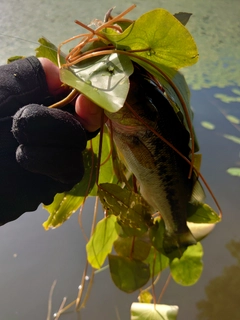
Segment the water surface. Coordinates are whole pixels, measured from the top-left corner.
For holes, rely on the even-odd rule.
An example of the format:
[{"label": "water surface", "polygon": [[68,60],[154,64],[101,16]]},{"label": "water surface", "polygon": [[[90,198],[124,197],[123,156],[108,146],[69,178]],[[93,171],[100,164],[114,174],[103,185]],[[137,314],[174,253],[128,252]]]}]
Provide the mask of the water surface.
[{"label": "water surface", "polygon": [[[135,1],[137,7],[128,17],[135,18],[148,10],[159,7],[166,8],[172,12],[185,11],[194,13],[188,26],[198,44],[200,55],[200,63],[185,72],[191,88],[192,104],[195,114],[194,122],[203,156],[202,171],[220,203],[224,214],[222,223],[218,225],[210,236],[203,241],[204,251],[204,269],[200,281],[192,287],[182,287],[171,281],[161,302],[180,306],[179,319],[204,319],[219,320],[239,318],[239,304],[240,259],[239,213],[240,205],[239,194],[240,178],[231,176],[225,171],[231,167],[240,167],[239,145],[225,138],[224,134],[239,136],[239,129],[226,119],[225,114],[230,114],[240,119],[239,96],[236,92],[240,85],[239,41],[240,27],[239,17],[240,5],[238,0],[227,3],[220,0],[206,3],[189,1],[140,1]],[[36,212],[27,213],[15,222],[0,228],[0,301],[1,319],[5,320],[46,319],[48,296],[53,280],[57,280],[53,298],[53,312],[57,310],[63,298],[67,295],[69,303],[75,299],[85,264],[85,241],[78,224],[76,214],[60,228],[46,232],[41,225],[49,215],[40,208]],[[73,22],[76,18],[88,24],[93,18],[102,18],[109,7],[117,5],[115,13],[119,13],[131,5],[130,1],[122,1],[118,4],[109,0],[68,1],[52,0],[52,2],[31,0],[26,1],[2,0],[0,4],[1,15],[0,20],[0,63],[4,64],[8,57],[15,55],[33,55],[37,39],[43,35],[56,44],[80,32],[78,27]],[[93,289],[87,307],[78,315],[71,313],[64,315],[61,319],[96,319],[123,320],[129,319],[129,311],[131,303],[137,300],[137,293],[129,295],[120,292],[111,281],[108,270],[95,276]],[[84,211],[84,225],[87,231],[90,226],[93,209],[91,200]],[[215,124],[215,130],[208,130],[201,126],[202,120]],[[166,272],[157,286],[158,293],[162,289]],[[227,103],[218,98],[220,93],[229,99],[224,99],[233,102]]]}]

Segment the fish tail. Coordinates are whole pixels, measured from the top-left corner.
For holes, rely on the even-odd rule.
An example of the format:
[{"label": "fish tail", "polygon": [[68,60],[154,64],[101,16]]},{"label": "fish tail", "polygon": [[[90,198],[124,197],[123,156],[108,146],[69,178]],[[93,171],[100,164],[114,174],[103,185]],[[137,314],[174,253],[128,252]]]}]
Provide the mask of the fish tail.
[{"label": "fish tail", "polygon": [[166,254],[171,256],[173,253],[174,257],[178,257],[180,258],[183,253],[187,248],[189,246],[194,245],[198,242],[196,240],[189,229],[187,227],[186,232],[180,233],[170,233],[166,231],[164,237],[163,244],[163,248]]}]

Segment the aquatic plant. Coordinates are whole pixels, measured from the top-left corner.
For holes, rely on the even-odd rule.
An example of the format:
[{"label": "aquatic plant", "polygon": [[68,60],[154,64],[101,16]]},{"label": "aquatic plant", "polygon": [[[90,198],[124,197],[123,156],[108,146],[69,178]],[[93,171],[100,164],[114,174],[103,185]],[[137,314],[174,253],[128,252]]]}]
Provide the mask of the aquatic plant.
[{"label": "aquatic plant", "polygon": [[[189,202],[187,209],[187,224],[197,240],[197,244],[177,248],[171,252],[166,252],[164,246],[165,224],[160,212],[152,213],[147,200],[142,197],[138,184],[132,173],[127,168],[120,155],[121,151],[116,146],[112,138],[110,125],[108,130],[103,123],[99,135],[90,141],[84,153],[85,176],[71,191],[56,195],[52,204],[44,207],[50,214],[49,218],[43,225],[45,229],[60,227],[80,206],[79,225],[87,197],[96,197],[96,201],[90,238],[86,236],[87,265],[92,265],[92,274],[85,297],[84,295],[86,269],[83,275],[77,300],[59,311],[58,316],[75,303],[77,311],[85,305],[96,271],[102,269],[107,258],[112,279],[115,285],[121,290],[129,293],[140,289],[139,302],[132,305],[131,314],[132,319],[175,319],[178,311],[177,306],[168,306],[160,304],[155,295],[155,286],[162,271],[169,267],[171,276],[177,283],[187,286],[192,285],[198,281],[203,268],[202,261],[203,249],[199,241],[210,232],[215,224],[221,220],[221,210],[219,215],[209,206],[201,201]],[[173,109],[178,120],[189,134],[189,157],[185,156],[168,141],[141,119],[143,125],[176,152],[189,166],[188,179],[194,175],[202,179],[211,195],[213,195],[200,172],[201,155],[195,153],[199,150],[192,124],[192,115],[189,90],[183,76],[178,70],[196,63],[198,59],[198,52],[194,40],[185,26],[191,14],[179,13],[174,16],[164,9],[156,9],[146,13],[134,21],[123,18],[135,6],[131,7],[116,17],[112,17],[112,9],[108,11],[103,21],[93,20],[90,27],[77,20],[77,23],[88,31],[65,41],[57,48],[44,38],[39,39],[40,47],[36,49],[37,56],[46,57],[59,65],[61,81],[73,89],[69,97],[50,107],[62,107],[81,92],[109,113],[115,113],[122,109],[129,93],[130,84],[129,79],[133,73],[135,64],[140,65],[155,82]],[[81,41],[67,54],[61,52],[63,45],[77,39]],[[96,224],[96,217],[99,198],[103,205],[105,215],[101,221]],[[141,289],[150,282],[150,288]]]}]

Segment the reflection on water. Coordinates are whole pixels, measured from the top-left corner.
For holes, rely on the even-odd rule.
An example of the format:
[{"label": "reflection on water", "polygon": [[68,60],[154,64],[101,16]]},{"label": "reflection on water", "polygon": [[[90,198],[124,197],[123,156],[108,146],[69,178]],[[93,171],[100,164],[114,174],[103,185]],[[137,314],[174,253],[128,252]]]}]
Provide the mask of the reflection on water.
[{"label": "reflection on water", "polygon": [[239,319],[239,309],[240,293],[239,289],[240,285],[240,242],[233,240],[226,245],[231,254],[238,262],[228,267],[225,267],[221,275],[211,280],[206,287],[205,290],[207,298],[197,302],[197,308],[199,309],[198,320],[220,320]]},{"label": "reflection on water", "polygon": [[[240,76],[239,46],[240,22],[239,17],[240,7],[239,0],[228,2],[220,0],[206,2],[185,0],[179,1],[157,0],[145,1],[137,0],[137,9],[128,17],[135,18],[148,10],[162,6],[172,12],[184,11],[193,13],[188,26],[197,42],[200,53],[200,63],[187,70],[187,77],[192,89],[192,104],[195,114],[194,121],[203,159],[201,171],[212,188],[223,210],[223,220],[203,242],[204,252],[204,269],[200,281],[192,287],[182,287],[171,282],[163,298],[162,303],[179,305],[180,310],[178,320],[211,319],[223,319],[224,311],[229,307],[226,319],[237,319],[239,307],[235,304],[239,297],[237,286],[239,282],[239,242],[231,240],[239,238],[239,213],[240,203],[239,194],[240,178],[231,176],[225,171],[230,167],[239,167],[239,144],[224,137],[224,133],[239,138],[239,132],[236,126],[227,119],[225,115],[231,115],[240,120],[239,95]],[[0,318],[4,320],[46,319],[48,296],[53,280],[58,279],[54,292],[52,313],[57,311],[63,298],[67,296],[69,302],[75,300],[85,262],[85,242],[78,225],[76,214],[59,229],[45,232],[40,224],[47,219],[47,213],[40,208],[34,213],[27,213],[17,221],[0,228]],[[44,35],[56,44],[80,32],[79,27],[74,25],[74,19],[80,19],[86,24],[93,18],[101,18],[109,7],[116,4],[109,0],[100,1],[92,0],[81,2],[74,0],[63,1],[59,0],[45,1],[28,0],[24,1],[10,0],[1,0],[0,5],[1,14],[0,19],[1,33],[11,35],[32,41],[32,43],[0,35],[0,64],[4,63],[8,57],[16,54],[25,55],[33,54],[37,39]],[[108,270],[95,276],[92,292],[86,308],[81,311],[81,316],[74,313],[68,313],[61,319],[74,320],[103,320],[128,320],[131,302],[137,301],[137,293],[126,295],[113,286]],[[93,208],[91,200],[84,211],[83,223],[86,230],[90,230]],[[116,15],[133,3],[123,0],[117,4]],[[201,125],[201,121],[207,121],[215,125],[215,130],[208,130]],[[161,291],[162,285],[160,281],[156,290]],[[226,248],[226,242],[231,253]]]}]

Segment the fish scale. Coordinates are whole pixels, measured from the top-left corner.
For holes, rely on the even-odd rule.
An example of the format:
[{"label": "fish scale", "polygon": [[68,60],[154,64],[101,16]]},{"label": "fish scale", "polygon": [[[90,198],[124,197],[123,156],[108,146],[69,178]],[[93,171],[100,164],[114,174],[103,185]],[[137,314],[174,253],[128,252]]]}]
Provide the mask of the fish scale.
[{"label": "fish scale", "polygon": [[[188,178],[189,168],[189,164],[168,145],[149,129],[150,127],[169,142],[187,158],[189,159],[190,150],[189,145],[190,137],[189,133],[181,122],[167,99],[158,84],[145,70],[138,66],[135,66],[135,70],[130,79],[130,89],[125,103],[122,109],[115,113],[105,112],[112,124],[113,139],[120,154],[129,170],[134,174],[140,186],[140,193],[153,209],[153,213],[159,211],[165,224],[164,248],[167,253],[179,248],[188,246],[196,243],[196,241],[188,228],[186,223],[187,215],[187,205],[190,201],[193,192],[193,188],[197,180],[196,175],[193,173],[190,179]],[[136,113],[137,117],[133,114]]]}]

